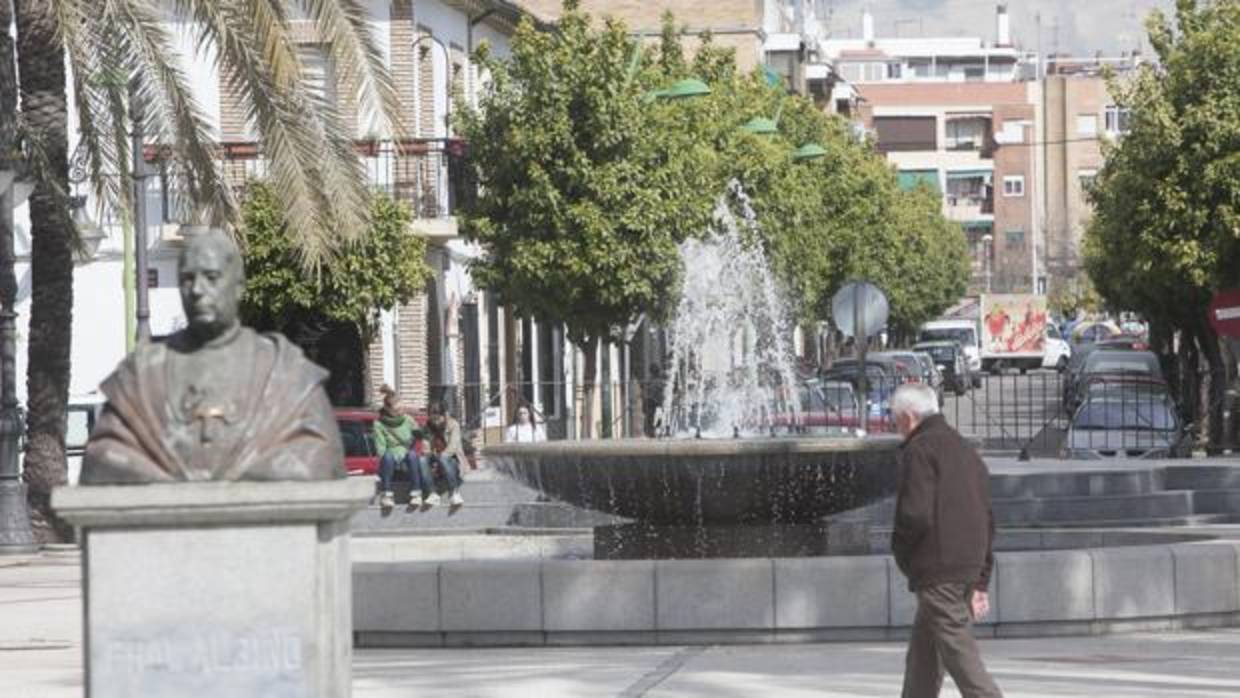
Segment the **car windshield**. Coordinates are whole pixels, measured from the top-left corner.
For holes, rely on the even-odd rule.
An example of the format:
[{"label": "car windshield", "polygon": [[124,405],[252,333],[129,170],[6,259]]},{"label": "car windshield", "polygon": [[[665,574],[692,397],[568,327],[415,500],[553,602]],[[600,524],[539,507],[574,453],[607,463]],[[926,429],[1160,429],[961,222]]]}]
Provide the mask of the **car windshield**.
[{"label": "car windshield", "polygon": [[962,346],[976,345],[976,335],[974,330],[970,328],[939,328],[931,329],[927,328],[920,331],[918,341],[955,341],[960,342]]},{"label": "car windshield", "polygon": [[1104,430],[1171,431],[1176,428],[1176,419],[1170,405],[1164,401],[1120,400],[1108,399],[1106,400],[1090,400],[1078,412],[1073,421],[1073,428],[1080,430]]},{"label": "car windshield", "polygon": [[924,347],[918,347],[919,351],[923,351],[929,354],[936,362],[949,364],[955,361],[956,351],[953,346],[926,346]]}]

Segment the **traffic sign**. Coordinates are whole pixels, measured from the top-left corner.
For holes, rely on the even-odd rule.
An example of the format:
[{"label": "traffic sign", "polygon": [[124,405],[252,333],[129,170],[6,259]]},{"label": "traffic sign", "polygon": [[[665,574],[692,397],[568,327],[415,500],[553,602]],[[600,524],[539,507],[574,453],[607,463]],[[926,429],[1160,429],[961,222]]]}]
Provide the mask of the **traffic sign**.
[{"label": "traffic sign", "polygon": [[1219,336],[1240,338],[1240,287],[1219,291],[1214,297],[1209,307],[1209,315],[1208,320]]},{"label": "traffic sign", "polygon": [[833,320],[842,333],[849,337],[857,335],[856,327],[858,323],[864,336],[869,337],[883,331],[886,327],[889,316],[889,308],[888,301],[883,291],[875,285],[866,281],[854,281],[846,284],[833,296],[832,303]]}]

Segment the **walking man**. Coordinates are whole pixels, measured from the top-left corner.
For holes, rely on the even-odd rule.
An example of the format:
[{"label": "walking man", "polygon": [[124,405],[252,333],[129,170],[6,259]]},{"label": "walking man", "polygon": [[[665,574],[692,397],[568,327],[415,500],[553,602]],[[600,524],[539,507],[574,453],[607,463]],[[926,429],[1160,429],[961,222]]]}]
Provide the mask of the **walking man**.
[{"label": "walking man", "polygon": [[899,386],[891,400],[891,409],[904,442],[900,464],[899,485],[892,543],[895,559],[917,597],[917,609],[906,658],[902,698],[933,698],[939,695],[945,669],[951,675],[963,698],[1001,698],[1002,694],[984,666],[970,626],[989,612],[988,585],[993,562],[992,545],[994,530],[987,467],[975,450],[939,415],[937,398],[931,387],[917,382]]}]

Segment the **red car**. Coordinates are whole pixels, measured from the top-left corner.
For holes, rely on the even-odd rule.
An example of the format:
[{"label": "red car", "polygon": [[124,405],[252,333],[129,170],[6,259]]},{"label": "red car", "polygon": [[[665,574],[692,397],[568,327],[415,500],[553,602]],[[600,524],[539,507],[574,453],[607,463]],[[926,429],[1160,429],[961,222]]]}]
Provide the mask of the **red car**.
[{"label": "red car", "polygon": [[[373,439],[373,425],[378,416],[376,412],[363,408],[336,408],[335,413],[344,448],[346,472],[350,475],[377,474],[380,457]],[[426,414],[419,413],[414,415],[415,422],[420,426],[424,426],[426,422]],[[417,445],[420,453],[421,443]]]}]

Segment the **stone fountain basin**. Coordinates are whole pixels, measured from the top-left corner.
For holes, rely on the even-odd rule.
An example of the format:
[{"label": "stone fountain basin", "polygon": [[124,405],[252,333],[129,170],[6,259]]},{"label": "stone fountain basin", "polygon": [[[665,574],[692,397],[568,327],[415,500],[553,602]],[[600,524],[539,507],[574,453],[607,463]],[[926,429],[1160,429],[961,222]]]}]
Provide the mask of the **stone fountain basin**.
[{"label": "stone fountain basin", "polygon": [[766,438],[661,440],[637,439],[569,441],[488,446],[484,455],[497,469],[551,497],[580,507],[659,525],[788,524],[808,523],[896,494],[899,444],[897,437],[827,438],[770,437]]}]

